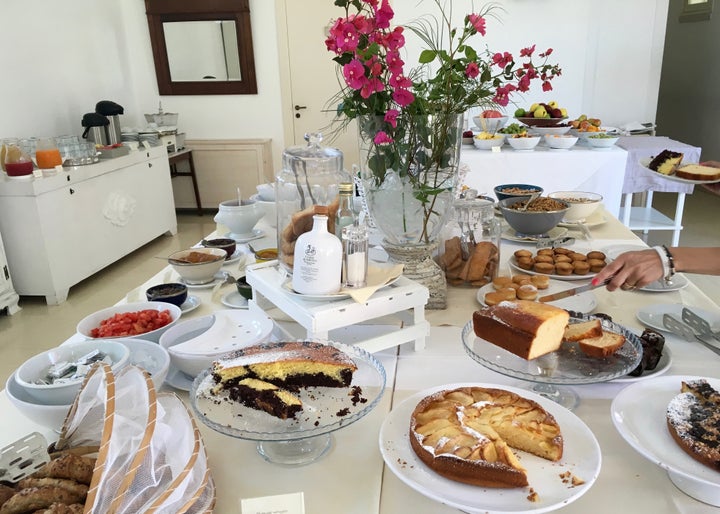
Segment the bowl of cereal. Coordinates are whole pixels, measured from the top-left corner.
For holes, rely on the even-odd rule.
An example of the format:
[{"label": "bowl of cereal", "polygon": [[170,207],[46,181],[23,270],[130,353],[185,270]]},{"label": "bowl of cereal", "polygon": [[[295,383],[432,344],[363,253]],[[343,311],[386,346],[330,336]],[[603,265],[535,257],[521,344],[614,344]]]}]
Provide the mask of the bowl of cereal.
[{"label": "bowl of cereal", "polygon": [[565,202],[569,205],[569,208],[563,217],[563,221],[568,222],[579,222],[583,221],[592,215],[600,205],[603,199],[602,195],[592,192],[566,191],[559,191],[548,194],[548,197]]},{"label": "bowl of cereal", "polygon": [[514,198],[529,198],[534,195],[541,195],[543,192],[543,188],[539,186],[530,184],[502,184],[494,187],[494,192],[499,201]]},{"label": "bowl of cereal", "polygon": [[519,234],[528,235],[534,235],[545,234],[560,223],[569,208],[568,204],[562,201],[546,197],[538,197],[529,201],[522,198],[511,198],[499,201],[499,208],[508,224]]}]

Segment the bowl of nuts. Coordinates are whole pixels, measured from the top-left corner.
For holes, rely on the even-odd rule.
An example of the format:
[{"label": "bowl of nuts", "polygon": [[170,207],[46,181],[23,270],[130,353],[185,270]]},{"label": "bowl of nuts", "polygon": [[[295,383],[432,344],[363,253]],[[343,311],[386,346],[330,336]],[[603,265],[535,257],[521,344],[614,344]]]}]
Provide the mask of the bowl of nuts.
[{"label": "bowl of nuts", "polygon": [[562,221],[565,214],[569,210],[569,205],[563,201],[546,197],[538,197],[531,200],[520,198],[511,198],[499,201],[499,208],[508,224],[519,234],[528,235],[538,235],[547,233]]},{"label": "bowl of nuts", "polygon": [[494,187],[494,192],[499,201],[512,198],[519,198],[523,199],[532,197],[534,195],[541,195],[543,192],[543,188],[537,185],[525,184],[502,184]]}]

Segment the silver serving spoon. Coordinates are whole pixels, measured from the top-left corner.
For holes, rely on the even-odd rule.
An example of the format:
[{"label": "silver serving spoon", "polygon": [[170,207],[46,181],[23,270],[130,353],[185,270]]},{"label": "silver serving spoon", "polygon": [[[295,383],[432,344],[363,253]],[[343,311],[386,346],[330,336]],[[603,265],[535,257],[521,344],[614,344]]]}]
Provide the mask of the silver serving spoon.
[{"label": "silver serving spoon", "polygon": [[536,193],[532,193],[524,205],[517,209],[518,212],[525,212],[529,206],[536,198],[540,196],[540,192],[534,192]]}]

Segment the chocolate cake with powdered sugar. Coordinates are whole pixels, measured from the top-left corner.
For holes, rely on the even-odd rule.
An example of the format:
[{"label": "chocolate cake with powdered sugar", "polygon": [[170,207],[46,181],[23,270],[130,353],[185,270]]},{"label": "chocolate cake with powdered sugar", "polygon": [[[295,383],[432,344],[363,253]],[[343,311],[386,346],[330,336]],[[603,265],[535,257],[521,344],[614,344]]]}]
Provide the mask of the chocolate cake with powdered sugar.
[{"label": "chocolate cake with powdered sugar", "polygon": [[673,398],[667,408],[666,418],[669,431],[673,438],[683,450],[696,460],[720,472],[720,392],[716,391],[706,380],[682,381],[681,393]]}]

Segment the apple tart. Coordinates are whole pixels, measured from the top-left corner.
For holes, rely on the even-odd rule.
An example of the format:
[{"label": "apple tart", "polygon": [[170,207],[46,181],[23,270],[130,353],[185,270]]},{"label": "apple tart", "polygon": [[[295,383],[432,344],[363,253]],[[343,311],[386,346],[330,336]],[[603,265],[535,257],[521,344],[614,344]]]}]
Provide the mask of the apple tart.
[{"label": "apple tart", "polygon": [[502,488],[523,487],[528,485],[527,473],[512,449],[522,450],[552,461],[560,460],[563,452],[563,440],[560,428],[553,416],[535,402],[509,391],[479,387],[462,387],[456,389],[437,392],[420,401],[412,414],[409,433],[411,446],[419,458],[435,472],[449,479],[477,486]]}]

